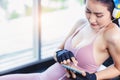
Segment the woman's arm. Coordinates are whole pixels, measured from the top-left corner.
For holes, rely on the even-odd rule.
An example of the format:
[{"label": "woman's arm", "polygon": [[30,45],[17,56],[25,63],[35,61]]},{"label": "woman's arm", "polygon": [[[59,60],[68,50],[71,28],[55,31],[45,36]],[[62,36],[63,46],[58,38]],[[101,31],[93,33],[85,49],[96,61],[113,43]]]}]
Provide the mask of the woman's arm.
[{"label": "woman's arm", "polygon": [[114,26],[114,29],[113,27],[109,27],[112,29],[108,29],[105,33],[105,37],[107,44],[109,53],[112,58],[114,62],[114,65],[111,66],[104,70],[97,73],[96,73],[98,80],[101,79],[108,79],[113,78],[119,75],[120,75],[120,28],[118,28],[115,24],[112,24],[108,26]]},{"label": "woman's arm", "polygon": [[97,77],[97,80],[102,80],[111,79],[119,76],[120,75],[120,71],[113,65],[110,66],[104,70],[100,71],[96,73],[95,73]]}]

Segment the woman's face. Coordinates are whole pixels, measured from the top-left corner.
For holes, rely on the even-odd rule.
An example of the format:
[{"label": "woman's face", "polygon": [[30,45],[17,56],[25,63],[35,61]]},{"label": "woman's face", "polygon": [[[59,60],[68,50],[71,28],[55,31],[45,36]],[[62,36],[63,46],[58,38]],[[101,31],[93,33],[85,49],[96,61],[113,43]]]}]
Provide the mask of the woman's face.
[{"label": "woman's face", "polygon": [[99,29],[106,26],[107,25],[111,22],[111,15],[109,11],[108,10],[107,6],[104,4],[95,0],[87,0],[86,3],[86,9],[85,13],[86,11],[86,16],[88,20],[89,21],[92,28],[95,29]]}]

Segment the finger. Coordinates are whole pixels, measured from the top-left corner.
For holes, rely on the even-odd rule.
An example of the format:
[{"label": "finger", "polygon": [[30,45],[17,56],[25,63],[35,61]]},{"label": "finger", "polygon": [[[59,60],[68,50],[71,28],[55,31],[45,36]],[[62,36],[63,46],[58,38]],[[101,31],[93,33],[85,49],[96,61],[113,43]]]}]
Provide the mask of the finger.
[{"label": "finger", "polygon": [[60,62],[60,64],[63,64],[63,62]]},{"label": "finger", "polygon": [[71,59],[69,58],[74,57],[73,53],[70,51],[68,51],[68,53],[67,51],[65,55],[66,59]]},{"label": "finger", "polygon": [[70,65],[71,59],[70,61],[71,56],[70,58],[69,53],[66,53],[65,57],[68,65],[69,63]]},{"label": "finger", "polygon": [[76,74],[74,72],[70,71],[72,78],[76,79],[74,78],[76,78]]},{"label": "finger", "polygon": [[86,72],[84,71],[82,71],[82,76],[86,77],[84,76],[86,76]]},{"label": "finger", "polygon": [[70,62],[70,59],[67,59],[67,64],[70,64],[71,60]]},{"label": "finger", "polygon": [[71,76],[70,71],[66,69],[65,68],[66,72],[66,75],[69,79]]},{"label": "finger", "polygon": [[69,56],[70,57],[74,57],[73,53],[70,51],[68,52]]},{"label": "finger", "polygon": [[75,58],[76,57],[71,57],[72,62],[77,66],[78,62]]},{"label": "finger", "polygon": [[62,61],[66,60],[65,55],[61,55],[61,59]]},{"label": "finger", "polygon": [[79,66],[76,66],[72,65],[70,66],[81,72],[82,76],[86,76],[86,72],[80,69]]},{"label": "finger", "polygon": [[65,55],[66,60],[72,58],[68,55],[70,55],[68,51]]},{"label": "finger", "polygon": [[62,56],[58,56],[60,57],[56,57],[58,58],[58,62],[61,63],[62,61]]},{"label": "finger", "polygon": [[63,60],[63,64],[67,64],[67,61],[65,60]]}]

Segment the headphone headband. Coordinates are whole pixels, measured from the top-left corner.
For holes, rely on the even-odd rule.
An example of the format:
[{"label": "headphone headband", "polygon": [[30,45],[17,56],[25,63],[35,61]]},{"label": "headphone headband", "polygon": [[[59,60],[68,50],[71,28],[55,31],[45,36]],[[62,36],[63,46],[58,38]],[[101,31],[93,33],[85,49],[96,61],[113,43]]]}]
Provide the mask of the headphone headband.
[{"label": "headphone headband", "polygon": [[113,11],[113,17],[117,19],[120,18],[120,0],[113,0],[115,7]]},{"label": "headphone headband", "polygon": [[113,0],[115,7],[115,8],[120,9],[120,0]]}]

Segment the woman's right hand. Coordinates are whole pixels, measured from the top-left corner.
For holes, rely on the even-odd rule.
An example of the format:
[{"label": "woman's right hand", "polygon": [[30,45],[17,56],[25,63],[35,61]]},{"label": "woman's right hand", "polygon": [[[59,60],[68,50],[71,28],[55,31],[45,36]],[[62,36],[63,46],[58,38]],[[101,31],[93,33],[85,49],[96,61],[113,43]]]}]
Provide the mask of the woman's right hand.
[{"label": "woman's right hand", "polygon": [[72,52],[65,49],[61,50],[58,50],[56,53],[56,57],[58,62],[62,64],[72,64],[70,63],[77,65],[78,62],[77,61],[74,56]]},{"label": "woman's right hand", "polygon": [[[76,79],[77,78],[77,80],[80,80],[78,79],[81,74],[82,76],[86,76],[86,72],[80,68],[79,66],[75,66],[75,65],[68,65],[68,68],[67,67],[65,67],[67,72],[66,75],[68,78],[73,78],[73,79]],[[75,71],[69,68],[70,67],[76,70]],[[78,71],[77,73],[76,71]],[[78,72],[80,72],[79,74]],[[89,80],[88,78],[87,80]],[[81,80],[81,79],[80,79]],[[85,80],[86,80],[86,79]]]}]

